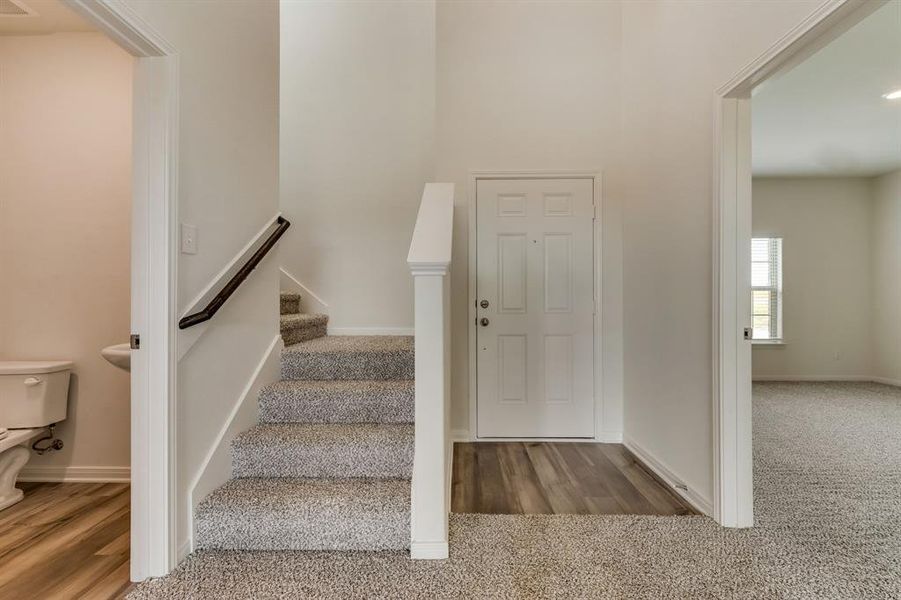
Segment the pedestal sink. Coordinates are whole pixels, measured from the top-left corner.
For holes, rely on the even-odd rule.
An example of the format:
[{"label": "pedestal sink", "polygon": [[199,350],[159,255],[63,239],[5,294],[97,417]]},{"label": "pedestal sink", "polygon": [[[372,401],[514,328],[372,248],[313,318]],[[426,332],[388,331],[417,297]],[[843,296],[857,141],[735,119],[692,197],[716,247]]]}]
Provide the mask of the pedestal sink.
[{"label": "pedestal sink", "polygon": [[106,347],[101,350],[101,356],[113,365],[125,371],[130,371],[130,343],[125,343]]}]

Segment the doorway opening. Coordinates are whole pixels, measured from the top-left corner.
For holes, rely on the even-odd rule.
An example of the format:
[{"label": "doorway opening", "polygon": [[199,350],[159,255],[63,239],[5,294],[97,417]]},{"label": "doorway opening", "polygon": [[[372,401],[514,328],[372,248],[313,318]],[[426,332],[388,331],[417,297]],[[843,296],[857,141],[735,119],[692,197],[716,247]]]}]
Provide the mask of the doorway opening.
[{"label": "doorway opening", "polygon": [[[46,442],[63,448],[34,459],[22,479],[50,480],[59,485],[89,484],[82,502],[103,487],[97,502],[123,503],[111,528],[125,526],[115,551],[131,558],[110,572],[134,581],[167,573],[175,564],[172,499],[174,426],[171,420],[174,403],[175,264],[173,246],[176,167],[176,63],[173,49],[124,4],[90,0],[16,0],[26,14],[6,11],[0,21],[0,41],[3,45],[5,111],[18,111],[3,122],[4,186],[14,186],[3,194],[3,224],[12,229],[3,235],[3,274],[15,279],[15,294],[4,294],[3,315],[13,315],[15,339],[4,337],[3,359],[53,358],[36,367],[49,372],[24,374],[31,391],[49,385],[63,372],[71,378],[58,403],[66,418],[54,414],[50,421],[59,421]],[[33,483],[27,483],[25,501],[52,501]]]},{"label": "doorway opening", "polygon": [[[790,389],[762,384],[752,387],[752,379],[839,380],[879,380],[874,370],[872,258],[878,251],[873,243],[874,195],[881,184],[873,179],[900,167],[901,115],[885,96],[894,88],[888,79],[901,77],[897,54],[872,41],[875,30],[889,29],[888,38],[901,36],[901,19],[880,11],[898,11],[897,3],[836,1],[828,3],[718,91],[715,215],[714,315],[715,519],[729,527],[753,526],[755,489],[766,497],[774,472],[783,472],[766,458],[771,450],[796,460],[825,440],[811,432],[830,429],[821,420],[835,390],[800,385]],[[865,141],[868,126],[884,118],[879,137]],[[779,437],[777,430],[794,422],[791,435]],[[789,416],[807,402],[810,414]],[[801,468],[795,475],[796,481],[814,474]],[[880,63],[877,53],[865,58],[878,47],[885,53]],[[889,64],[880,78],[878,64]],[[887,152],[872,152],[886,142]],[[760,485],[754,485],[754,473],[760,474]]]}]

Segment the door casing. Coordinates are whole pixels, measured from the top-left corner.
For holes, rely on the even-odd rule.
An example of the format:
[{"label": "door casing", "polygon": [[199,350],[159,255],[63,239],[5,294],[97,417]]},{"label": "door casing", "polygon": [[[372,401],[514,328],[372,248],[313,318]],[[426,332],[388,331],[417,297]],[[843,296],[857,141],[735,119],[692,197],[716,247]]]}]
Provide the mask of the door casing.
[{"label": "door casing", "polygon": [[751,95],[753,90],[767,80],[791,69],[880,7],[889,0],[827,0],[807,18],[717,90],[714,96],[714,139],[712,307],[712,355],[714,520],[727,527],[753,527],[753,488],[751,358],[751,342],[743,339],[743,329],[750,326],[750,264],[751,226]]},{"label": "door casing", "polygon": [[[602,245],[603,217],[602,173],[596,170],[581,171],[559,170],[524,170],[520,171],[470,171],[468,202],[469,237],[468,256],[468,318],[467,323],[468,341],[469,409],[469,432],[465,437],[457,435],[455,441],[540,441],[544,439],[556,442],[622,442],[621,438],[607,440],[600,435],[603,430],[603,389],[602,324],[603,320],[602,289]],[[594,317],[594,404],[595,438],[501,438],[479,437],[477,433],[477,337],[471,328],[477,316],[476,304],[477,284],[477,220],[476,209],[478,181],[504,179],[588,179],[592,180],[595,203],[593,272],[594,270],[594,294],[596,310]]]},{"label": "door casing", "polygon": [[133,89],[133,124],[131,266],[131,332],[140,335],[140,349],[133,352],[131,362],[131,542],[130,577],[133,582],[165,575],[177,565],[175,491],[176,461],[176,305],[177,267],[175,239],[177,209],[178,89],[178,58],[176,50],[122,0],[66,0],[66,4],[135,58]]}]

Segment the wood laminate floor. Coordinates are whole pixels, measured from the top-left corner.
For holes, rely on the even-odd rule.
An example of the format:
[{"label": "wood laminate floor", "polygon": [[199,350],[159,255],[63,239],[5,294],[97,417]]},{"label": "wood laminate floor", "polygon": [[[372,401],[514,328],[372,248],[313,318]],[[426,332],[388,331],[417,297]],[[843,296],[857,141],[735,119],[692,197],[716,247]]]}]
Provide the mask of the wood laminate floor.
[{"label": "wood laminate floor", "polygon": [[524,514],[538,513],[683,515],[695,513],[689,506],[656,479],[620,444],[519,442],[475,443],[456,443],[454,447],[452,511],[463,513]]},{"label": "wood laminate floor", "polygon": [[18,483],[25,492],[25,499],[0,513],[0,600],[91,598],[98,599],[121,598],[129,588],[129,553],[130,501],[128,484],[78,483]]}]

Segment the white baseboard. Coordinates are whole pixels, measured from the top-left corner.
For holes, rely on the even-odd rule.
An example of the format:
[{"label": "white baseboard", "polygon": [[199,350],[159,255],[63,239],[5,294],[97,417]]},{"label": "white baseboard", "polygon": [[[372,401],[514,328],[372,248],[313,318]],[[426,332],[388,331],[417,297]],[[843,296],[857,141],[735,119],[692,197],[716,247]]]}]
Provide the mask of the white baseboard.
[{"label": "white baseboard", "polygon": [[639,459],[646,467],[652,471],[672,489],[672,491],[684,499],[696,510],[702,514],[712,517],[713,511],[713,504],[711,500],[703,496],[695,490],[690,489],[682,482],[682,478],[678,477],[673,470],[642,447],[633,440],[624,435],[623,445]]},{"label": "white baseboard", "polygon": [[126,483],[130,482],[130,467],[80,466],[57,467],[49,466],[27,466],[22,469],[16,481],[27,482],[105,482]]},{"label": "white baseboard", "polygon": [[622,443],[623,439],[622,431],[602,431],[596,436],[596,441],[602,443]]},{"label": "white baseboard", "polygon": [[328,327],[328,335],[337,336],[363,336],[367,335],[376,336],[382,335],[387,336],[410,336],[414,335],[414,328],[410,327]]},{"label": "white baseboard", "polygon": [[189,530],[192,534],[188,542],[188,553],[193,547],[193,512],[199,502],[211,492],[226,482],[231,476],[231,441],[241,432],[258,423],[258,397],[261,387],[279,379],[280,356],[282,345],[281,335],[276,334],[263,354],[241,393],[236,399],[229,414],[190,484],[189,491]]},{"label": "white baseboard", "polygon": [[469,431],[466,429],[455,429],[450,431],[451,442],[468,442],[472,441]]},{"label": "white baseboard", "polygon": [[794,382],[801,383],[807,382],[811,383],[850,382],[866,382],[879,383],[894,386],[901,386],[901,380],[897,380],[889,378],[866,376],[846,376],[842,377],[830,376],[794,376],[788,377],[784,376],[770,377],[761,376],[752,378],[754,383],[790,383]]},{"label": "white baseboard", "polygon": [[455,429],[450,432],[452,442],[463,442],[486,441],[496,442],[503,441],[515,442],[520,441],[577,442],[622,443],[622,432],[617,431],[607,432],[602,432],[594,438],[482,438],[478,439],[471,436],[469,430],[465,429]]},{"label": "white baseboard", "polygon": [[776,376],[772,377],[762,376],[754,376],[752,379],[753,382],[821,382],[825,383],[830,382],[865,382],[872,381],[873,377],[859,376]]},{"label": "white baseboard", "polygon": [[422,560],[434,560],[447,559],[449,555],[449,546],[447,542],[411,542],[410,555],[411,559]]},{"label": "white baseboard", "polygon": [[329,305],[316,294],[285,269],[284,267],[280,267],[280,289],[286,291],[301,294],[301,303],[303,312],[324,314],[328,314],[329,310]]},{"label": "white baseboard", "polygon": [[180,563],[189,555],[190,555],[192,551],[191,547],[192,543],[190,539],[184,541],[178,545],[177,554],[177,562]]}]

